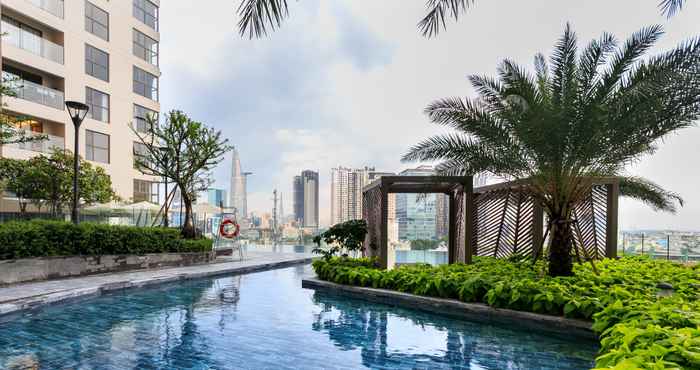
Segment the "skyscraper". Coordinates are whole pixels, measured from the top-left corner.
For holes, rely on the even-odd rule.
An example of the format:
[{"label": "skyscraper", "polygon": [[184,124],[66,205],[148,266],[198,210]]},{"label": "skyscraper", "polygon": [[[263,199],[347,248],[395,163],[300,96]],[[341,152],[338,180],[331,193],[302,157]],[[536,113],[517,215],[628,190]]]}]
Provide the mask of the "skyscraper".
[{"label": "skyscraper", "polygon": [[294,219],[299,225],[303,225],[304,203],[304,194],[302,178],[301,176],[295,176],[293,182],[293,213]]},{"label": "skyscraper", "polygon": [[332,169],[331,178],[331,225],[341,223],[349,220],[362,219],[362,190],[370,181],[370,176],[375,170],[374,168],[352,169],[339,166]]},{"label": "skyscraper", "polygon": [[[425,239],[430,240],[437,239],[437,211],[436,207],[437,199],[437,194],[408,194],[400,193],[396,195],[396,217],[398,225],[398,240],[412,240]],[[420,167],[403,171],[399,175],[410,176],[432,176],[435,172],[431,166],[420,166]]]},{"label": "skyscraper", "polygon": [[239,154],[235,147],[232,151],[232,169],[230,189],[230,199],[229,206],[235,208],[238,216],[242,218],[247,217],[247,174],[242,172]]},{"label": "skyscraper", "polygon": [[15,96],[2,96],[3,114],[17,119],[16,126],[30,135],[45,135],[48,141],[2,145],[0,156],[7,158],[26,159],[56,149],[74,149],[74,127],[65,109],[65,100],[74,100],[86,103],[91,108],[79,130],[79,155],[103,169],[111,176],[112,186],[121,198],[138,201],[158,201],[158,178],[141,174],[133,165],[134,155],[144,148],[129,126],[131,122],[136,131],[145,132],[149,123],[145,117],[157,118],[159,110],[159,81],[161,74],[159,66],[159,4],[166,2],[153,0],[91,1],[35,0],[31,1],[2,1],[2,45],[0,49],[3,77],[12,80]]},{"label": "skyscraper", "polygon": [[304,170],[300,176],[295,176],[294,181],[294,213],[295,219],[299,222],[302,227],[311,228],[315,229],[319,227],[319,176],[318,172],[308,170]]}]

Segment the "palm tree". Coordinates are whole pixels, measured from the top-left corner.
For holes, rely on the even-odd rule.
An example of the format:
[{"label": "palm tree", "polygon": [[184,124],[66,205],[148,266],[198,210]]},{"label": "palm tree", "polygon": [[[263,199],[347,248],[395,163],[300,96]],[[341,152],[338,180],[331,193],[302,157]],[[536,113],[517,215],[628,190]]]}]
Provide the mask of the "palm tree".
[{"label": "palm tree", "polygon": [[[247,34],[249,38],[259,38],[267,35],[268,27],[273,31],[281,26],[283,20],[289,16],[287,0],[242,0],[238,8],[240,19],[238,23],[239,32],[242,37]],[[446,28],[446,17],[457,21],[460,15],[473,5],[475,0],[427,0],[426,4],[427,14],[418,22],[418,27],[423,35],[427,37],[436,36],[440,30]],[[664,15],[669,18],[682,9],[685,0],[660,0],[659,7]]]},{"label": "palm tree", "polygon": [[[268,26],[272,30],[280,27],[283,20],[288,17],[289,13],[288,11],[287,0],[243,0],[239,6],[238,11],[240,18],[238,25],[239,31],[242,37],[247,34],[249,38],[259,38],[268,34]],[[474,3],[474,0],[427,0],[426,4],[427,12],[426,16],[417,24],[423,35],[429,37],[437,35],[441,28],[446,28],[446,18],[457,20],[462,13],[465,12],[468,7]]]},{"label": "palm tree", "polygon": [[554,276],[571,274],[572,270],[572,207],[588,193],[596,176],[619,178],[621,194],[644,201],[657,210],[675,212],[677,204],[683,205],[680,197],[643,178],[628,175],[625,170],[627,165],[655,152],[659,141],[670,133],[693,125],[700,115],[700,38],[685,42],[671,51],[643,61],[642,57],[663,33],[661,26],[644,27],[620,46],[612,35],[606,33],[598,40],[593,40],[578,54],[576,34],[567,25],[548,62],[541,54],[536,56],[534,77],[511,60],[504,60],[498,68],[498,78],[474,75],[469,78],[479,97],[475,99],[449,98],[435,101],[425,109],[432,122],[453,128],[457,132],[432,137],[412,147],[403,157],[403,161],[441,161],[437,168],[440,173],[458,175],[485,175],[508,179],[527,179],[526,191],[543,207],[548,218],[549,246],[549,273]]}]

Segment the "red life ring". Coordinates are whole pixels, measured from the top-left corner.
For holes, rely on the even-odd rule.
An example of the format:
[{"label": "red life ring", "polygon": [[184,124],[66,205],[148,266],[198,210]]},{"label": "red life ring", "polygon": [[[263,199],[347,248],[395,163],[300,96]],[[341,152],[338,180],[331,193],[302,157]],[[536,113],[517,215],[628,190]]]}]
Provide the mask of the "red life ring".
[{"label": "red life ring", "polygon": [[[240,226],[234,221],[230,219],[226,219],[221,222],[219,229],[219,232],[221,236],[225,238],[232,239],[238,236],[240,231]],[[233,225],[234,229],[233,232],[231,232],[227,231],[227,227],[225,227],[229,225]]]}]

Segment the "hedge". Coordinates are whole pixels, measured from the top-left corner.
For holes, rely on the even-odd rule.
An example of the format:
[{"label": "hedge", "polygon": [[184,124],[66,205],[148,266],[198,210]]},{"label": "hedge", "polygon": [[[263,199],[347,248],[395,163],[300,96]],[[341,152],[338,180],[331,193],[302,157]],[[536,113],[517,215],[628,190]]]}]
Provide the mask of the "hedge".
[{"label": "hedge", "polygon": [[212,250],[212,241],[208,239],[186,240],[181,238],[179,230],[175,229],[122,226],[89,223],[81,223],[77,225],[60,221],[33,220],[31,221],[16,221],[0,224],[0,260],[38,257],[59,256],[94,255],[114,255],[129,254],[138,255],[150,253],[172,253],[203,252]]},{"label": "hedge", "polygon": [[[688,266],[641,257],[629,257],[616,260],[607,259],[596,263],[598,274],[588,264],[575,265],[575,276],[551,278],[543,275],[544,263],[520,262],[477,257],[471,265],[458,264],[436,267],[427,265],[405,266],[388,271],[377,269],[376,260],[336,258],[313,261],[313,266],[319,278],[337,283],[395,290],[415,294],[461,300],[465,302],[480,302],[496,307],[590,320],[601,341],[601,349],[596,361],[596,369],[700,369],[700,265]],[[666,294],[662,288],[671,288],[672,294]]]}]

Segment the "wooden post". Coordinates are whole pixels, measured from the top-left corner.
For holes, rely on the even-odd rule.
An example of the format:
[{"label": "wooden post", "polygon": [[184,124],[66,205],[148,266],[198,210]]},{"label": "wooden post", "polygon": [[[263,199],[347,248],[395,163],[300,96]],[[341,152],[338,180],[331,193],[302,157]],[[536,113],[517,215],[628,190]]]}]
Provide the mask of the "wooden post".
[{"label": "wooden post", "polygon": [[449,194],[449,215],[448,226],[449,228],[448,233],[449,237],[448,250],[448,263],[451,264],[462,262],[464,262],[463,258],[456,258],[461,254],[458,254],[458,248],[460,248],[457,237],[457,230],[460,228],[457,224],[458,208],[456,199],[454,191]]},{"label": "wooden post", "polygon": [[471,264],[472,262],[472,258],[476,251],[476,230],[474,226],[476,217],[476,206],[474,200],[475,196],[473,186],[473,177],[470,176],[468,183],[463,184],[463,190],[464,196],[462,201],[465,212],[464,213],[464,226],[460,225],[463,229],[465,240],[465,259],[464,263]]},{"label": "wooden post", "polygon": [[388,184],[385,185],[384,179],[380,179],[381,183],[380,188],[381,196],[381,222],[379,240],[379,261],[381,269],[388,269],[388,217]]},{"label": "wooden post", "polygon": [[612,183],[606,185],[607,199],[606,222],[606,258],[617,258],[618,219],[618,209],[619,187],[619,181],[616,180]]}]

